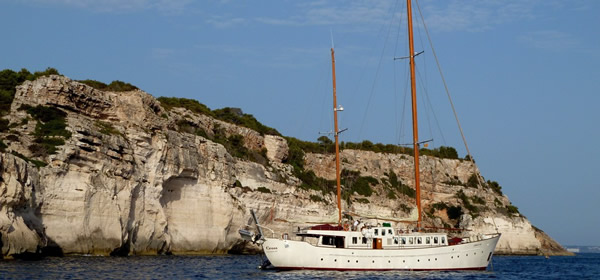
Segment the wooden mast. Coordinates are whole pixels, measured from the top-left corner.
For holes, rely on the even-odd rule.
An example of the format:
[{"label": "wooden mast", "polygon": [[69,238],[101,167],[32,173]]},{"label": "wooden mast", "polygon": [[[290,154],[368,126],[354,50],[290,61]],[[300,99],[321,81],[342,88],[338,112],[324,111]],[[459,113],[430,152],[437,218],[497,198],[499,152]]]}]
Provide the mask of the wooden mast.
[{"label": "wooden mast", "polygon": [[411,0],[407,0],[407,16],[408,26],[409,48],[411,87],[412,110],[413,130],[413,140],[415,181],[416,197],[416,201],[418,213],[417,228],[420,229],[422,220],[422,213],[420,191],[419,155],[418,125],[417,118],[416,88],[415,67],[415,62],[414,58],[415,56],[413,36],[412,15]]},{"label": "wooden mast", "polygon": [[342,219],[341,200],[341,189],[340,166],[339,146],[338,137],[339,132],[338,129],[337,113],[338,109],[337,107],[336,90],[336,83],[335,66],[334,49],[332,46],[331,50],[333,85],[333,100],[334,122],[334,129],[335,145],[336,167],[336,173],[337,195],[338,217],[338,224],[342,225],[341,224]]}]

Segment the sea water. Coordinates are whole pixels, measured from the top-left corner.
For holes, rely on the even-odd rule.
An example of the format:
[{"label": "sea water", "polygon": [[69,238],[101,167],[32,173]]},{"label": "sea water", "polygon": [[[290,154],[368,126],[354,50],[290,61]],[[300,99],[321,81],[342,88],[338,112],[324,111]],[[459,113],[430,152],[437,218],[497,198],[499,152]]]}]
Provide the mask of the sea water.
[{"label": "sea water", "polygon": [[286,271],[261,270],[257,268],[260,263],[260,256],[240,256],[236,255],[218,256],[168,256],[124,257],[51,257],[36,261],[14,260],[0,260],[0,279],[600,279],[600,254],[579,254],[573,257],[509,256],[495,256],[487,271],[414,272],[408,271],[359,272],[315,271],[302,270]]}]

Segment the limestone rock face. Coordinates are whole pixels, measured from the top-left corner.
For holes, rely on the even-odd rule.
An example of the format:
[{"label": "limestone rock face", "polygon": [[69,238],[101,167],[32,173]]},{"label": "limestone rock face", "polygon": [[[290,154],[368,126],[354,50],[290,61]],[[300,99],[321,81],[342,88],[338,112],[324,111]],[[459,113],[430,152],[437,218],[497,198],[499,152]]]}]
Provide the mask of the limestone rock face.
[{"label": "limestone rock face", "polygon": [[[181,108],[166,111],[157,100],[143,91],[115,92],[100,91],[62,76],[48,76],[18,86],[8,119],[12,128],[1,135],[8,147],[0,156],[0,245],[3,256],[17,256],[29,253],[51,252],[57,254],[128,255],[161,254],[221,254],[231,250],[246,251],[254,248],[241,241],[237,231],[248,223],[250,209],[255,209],[263,225],[271,229],[268,233],[276,236],[292,231],[298,226],[337,221],[336,199],[332,192],[325,193],[299,188],[301,181],[293,175],[293,167],[285,162],[288,155],[288,143],[280,136],[267,135]],[[463,214],[458,226],[472,229],[474,233],[499,231],[504,233],[497,250],[501,253],[536,254],[550,252],[561,252],[562,248],[549,237],[536,229],[523,216],[502,214],[495,208],[510,205],[509,199],[486,188],[468,188],[443,182],[457,181],[466,182],[476,168],[471,162],[423,157],[422,171],[424,205],[442,202],[457,206],[462,203],[455,195],[460,189],[467,195],[480,197],[488,206],[477,215]],[[385,195],[391,172],[395,173],[403,184],[412,187],[412,157],[404,155],[385,154],[345,149],[342,153],[342,167],[377,179],[380,183],[373,187],[376,194],[366,198],[355,194],[351,200],[342,203],[350,212],[370,218],[374,223],[389,217],[405,218],[415,213],[413,200],[399,193],[395,199]],[[36,124],[21,105],[54,107],[66,112],[67,130],[72,134],[54,154],[38,156],[29,149],[35,141]],[[222,145],[211,140],[215,137],[242,136],[244,148],[266,154],[269,163],[252,162],[235,157]],[[335,163],[331,154],[310,154],[305,155],[305,167],[321,177],[333,180]],[[436,211],[429,222],[440,227],[453,221],[444,210]],[[33,159],[47,163],[45,167],[35,167]]]},{"label": "limestone rock face", "polygon": [[281,162],[288,157],[288,148],[287,141],[283,137],[271,135],[265,135],[264,140],[264,145],[267,150],[267,154],[268,159],[272,161]]}]

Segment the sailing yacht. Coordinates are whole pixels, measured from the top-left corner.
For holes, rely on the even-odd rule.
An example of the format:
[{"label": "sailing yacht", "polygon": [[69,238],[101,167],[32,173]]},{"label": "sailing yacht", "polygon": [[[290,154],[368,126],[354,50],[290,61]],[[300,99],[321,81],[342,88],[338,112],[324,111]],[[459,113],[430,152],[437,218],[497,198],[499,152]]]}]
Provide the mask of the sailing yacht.
[{"label": "sailing yacht", "polygon": [[[416,200],[418,214],[416,227],[410,230],[392,227],[390,223],[374,226],[369,226],[362,223],[350,226],[342,222],[340,175],[340,162],[338,136],[337,113],[342,109],[337,107],[335,69],[335,51],[331,47],[333,84],[334,134],[335,138],[338,225],[318,225],[295,232],[296,238],[292,240],[288,234],[278,236],[270,229],[260,224],[253,210],[251,214],[256,224],[257,233],[245,229],[240,231],[242,238],[261,245],[268,261],[262,267],[269,265],[281,270],[302,269],[325,270],[485,270],[490,262],[497,243],[500,237],[500,233],[480,234],[466,238],[450,237],[444,232],[432,232],[424,229],[422,225],[422,211],[420,198],[419,163],[419,144],[416,105],[415,64],[414,57],[417,55],[414,50],[412,24],[411,0],[407,0],[407,12],[410,60],[413,130],[413,141]],[[264,231],[270,231],[270,236],[265,235]]]}]

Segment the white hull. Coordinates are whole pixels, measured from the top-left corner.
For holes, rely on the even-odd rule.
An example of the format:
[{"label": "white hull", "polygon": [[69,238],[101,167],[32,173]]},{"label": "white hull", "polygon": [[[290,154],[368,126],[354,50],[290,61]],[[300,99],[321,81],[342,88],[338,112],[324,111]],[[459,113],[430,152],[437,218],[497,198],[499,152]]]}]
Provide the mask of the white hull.
[{"label": "white hull", "polygon": [[336,248],[312,245],[309,242],[266,238],[262,246],[267,257],[273,266],[278,269],[304,269],[327,270],[486,270],[500,236],[496,235],[490,238],[474,242],[456,245],[421,248],[405,248],[383,249],[357,248]]}]

